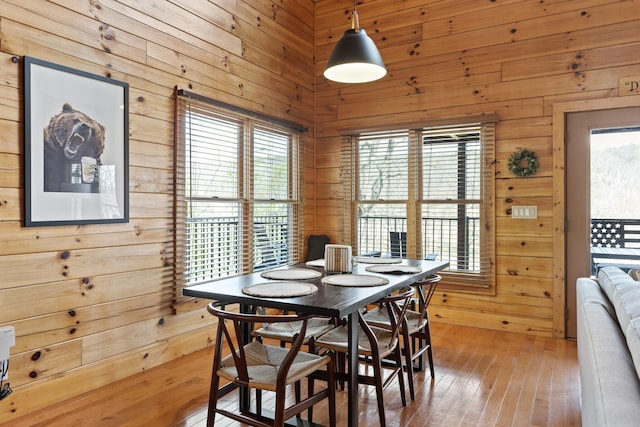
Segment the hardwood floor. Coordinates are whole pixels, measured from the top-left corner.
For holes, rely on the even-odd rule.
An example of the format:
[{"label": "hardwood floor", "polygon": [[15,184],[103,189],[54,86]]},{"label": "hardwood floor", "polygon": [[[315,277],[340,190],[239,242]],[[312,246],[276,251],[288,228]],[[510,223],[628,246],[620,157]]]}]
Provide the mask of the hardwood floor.
[{"label": "hardwood floor", "polygon": [[[436,375],[434,381],[422,372],[417,375],[416,400],[402,408],[396,383],[384,390],[388,424],[394,426],[580,426],[580,386],[575,341],[541,337],[434,323],[432,327]],[[11,423],[11,427],[128,426],[168,426],[205,427],[212,354],[210,350],[204,350],[158,367]],[[360,423],[365,426],[378,425],[375,391],[372,387],[360,386]],[[346,425],[346,392],[338,392],[338,426]],[[314,421],[321,423],[326,421],[326,411],[319,407],[314,413]],[[225,396],[225,405],[235,405],[236,393]],[[225,419],[215,425],[230,426],[238,424]]]}]

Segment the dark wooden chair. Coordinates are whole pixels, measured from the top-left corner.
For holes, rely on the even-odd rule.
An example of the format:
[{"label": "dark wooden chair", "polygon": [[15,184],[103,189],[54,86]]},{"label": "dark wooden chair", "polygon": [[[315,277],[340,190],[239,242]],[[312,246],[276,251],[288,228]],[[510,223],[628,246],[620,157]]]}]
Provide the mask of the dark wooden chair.
[{"label": "dark wooden chair", "polygon": [[[434,274],[412,284],[418,301],[411,301],[411,308],[406,310],[404,319],[401,324],[402,347],[408,379],[411,399],[415,399],[413,371],[417,359],[417,370],[423,370],[424,364],[425,352],[428,357],[431,377],[434,378],[434,371],[433,354],[431,342],[430,325],[428,314],[428,305],[441,279],[440,275]],[[369,324],[390,330],[393,326],[390,322],[386,307],[380,306],[367,312],[363,317]]]},{"label": "dark wooden chair", "polygon": [[391,258],[406,258],[407,242],[407,237],[406,232],[390,232],[390,252]]},{"label": "dark wooden chair", "polygon": [[[387,387],[396,376],[399,384],[402,404],[406,407],[406,401],[403,368],[400,351],[396,351],[399,342],[400,320],[404,318],[409,302],[415,291],[409,286],[376,302],[387,308],[389,322],[394,326],[390,330],[370,325],[364,320],[362,313],[358,312],[358,318],[360,330],[358,348],[359,363],[371,364],[373,375],[358,374],[358,383],[375,386],[377,398],[380,426],[386,426],[386,420],[384,406],[383,389]],[[340,361],[338,365],[340,379],[345,378],[343,367],[345,358],[348,352],[348,325],[344,325],[334,329],[318,338],[316,342],[316,346],[336,352]],[[383,359],[395,355],[393,365],[383,364]],[[385,380],[383,376],[383,368],[391,370]]]},{"label": "dark wooden chair", "polygon": [[[389,233],[390,237],[390,258],[407,258],[407,232],[393,232],[393,231]],[[437,260],[438,253],[428,253],[424,260]]]},{"label": "dark wooden chair", "polygon": [[[260,340],[267,339],[275,340],[280,342],[282,348],[288,343],[292,343],[296,336],[300,332],[303,321],[295,321],[293,322],[280,322],[265,324],[258,328],[252,331],[252,335]],[[314,317],[307,320],[306,333],[302,344],[308,346],[308,351],[315,354],[315,340],[319,337],[333,329],[335,326],[336,320],[323,317]]]},{"label": "dark wooden chair", "polygon": [[307,253],[305,261],[310,261],[324,258],[325,249],[325,245],[330,243],[330,238],[325,235],[310,235],[308,238],[308,244]]},{"label": "dark wooden chair", "polygon": [[428,312],[428,306],[437,288],[438,284],[441,280],[441,276],[437,274],[433,274],[418,282],[413,285],[416,289],[418,296],[418,304],[417,309],[421,316],[417,317],[413,309],[412,313],[407,315],[408,323],[408,331],[412,341],[412,362],[418,361],[418,369],[422,370],[424,366],[424,354],[427,353],[431,377],[434,378],[434,373],[433,352],[431,340],[430,323]]},{"label": "dark wooden chair", "polygon": [[280,265],[286,264],[289,252],[286,232],[281,224],[273,223],[256,223],[254,227],[255,254],[254,269],[256,271],[262,270]]},{"label": "dark wooden chair", "polygon": [[[307,332],[307,322],[313,316],[298,314],[277,315],[267,314],[247,314],[226,310],[224,304],[212,301],[207,307],[208,311],[218,318],[218,327],[216,336],[207,423],[208,427],[214,426],[216,413],[252,426],[283,426],[284,422],[294,417],[301,419],[301,412],[308,410],[309,422],[312,422],[312,406],[328,398],[329,418],[330,427],[336,425],[334,362],[334,353],[330,351],[320,355],[300,351]],[[262,323],[276,324],[282,322],[300,322],[300,329],[288,348],[265,344],[255,340],[248,343],[242,343],[242,325]],[[247,387],[256,391],[256,412],[235,412],[217,406],[218,399],[237,387]],[[262,414],[262,391],[275,392],[275,404],[272,422]],[[295,403],[286,406],[288,385],[293,385],[296,393]],[[300,398],[300,382],[306,378],[309,384],[307,397]],[[327,380],[327,386],[315,392],[314,381],[317,377]],[[220,379],[230,381],[228,385],[220,387]],[[224,349],[229,348],[230,354],[223,356]]]}]

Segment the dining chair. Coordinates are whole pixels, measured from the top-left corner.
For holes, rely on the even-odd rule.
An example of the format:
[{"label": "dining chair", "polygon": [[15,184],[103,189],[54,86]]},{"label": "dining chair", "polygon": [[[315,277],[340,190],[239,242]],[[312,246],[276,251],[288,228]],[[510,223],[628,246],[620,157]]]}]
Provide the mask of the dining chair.
[{"label": "dining chair", "polygon": [[[279,341],[281,347],[293,342],[295,336],[300,332],[303,321],[293,321],[291,322],[286,322],[266,323],[251,332],[253,336],[261,340],[268,339]],[[313,317],[307,320],[306,333],[304,337],[303,344],[308,346],[308,351],[312,353],[316,353],[315,344],[315,340],[331,330],[335,327],[336,320],[324,317]]]},{"label": "dining chair", "polygon": [[[252,330],[251,335],[262,342],[266,339],[274,340],[279,342],[281,347],[285,347],[287,344],[291,344],[296,336],[300,333],[303,321],[286,322],[264,323],[260,328]],[[317,350],[315,344],[316,339],[334,328],[338,320],[325,317],[313,317],[308,319],[304,339],[302,344],[307,346],[308,352],[316,354]],[[296,397],[299,398],[300,394],[300,389],[296,386]],[[264,308],[259,306],[258,311],[264,313]],[[312,407],[309,410],[310,417],[312,417]],[[309,383],[309,388],[312,389],[312,383]]]},{"label": "dining chair", "polygon": [[[279,341],[281,346],[284,347],[286,343],[291,343],[296,335],[300,330],[302,324],[301,320],[291,322],[277,322],[272,324],[264,323],[257,329],[252,330],[251,335],[260,340],[270,339]],[[315,352],[313,344],[315,338],[327,332],[333,328],[336,321],[327,317],[321,316],[310,318],[307,323],[306,335],[304,338],[303,345],[309,345],[309,352]],[[312,269],[307,269],[294,268],[290,269],[280,269],[272,270],[261,273],[262,276],[268,279],[285,280],[286,277],[291,277],[291,280],[306,280],[314,278],[321,277],[322,273]],[[266,314],[266,307],[256,307],[257,314]],[[279,282],[285,284],[281,286],[286,286],[286,282]],[[284,310],[282,314],[288,314]],[[308,273],[312,273],[311,277]]]},{"label": "dining chair", "polygon": [[407,242],[407,232],[393,232],[393,231],[389,233],[390,237],[390,250],[391,258],[406,258]]},{"label": "dining chair", "polygon": [[288,247],[286,239],[286,235],[282,235],[282,231],[278,224],[256,223],[254,226],[254,236],[256,257],[254,265],[254,271],[262,270],[285,264],[288,257]]},{"label": "dining chair", "polygon": [[304,261],[310,261],[324,258],[325,245],[330,243],[330,238],[326,235],[310,235],[308,238],[308,242],[307,253]]},{"label": "dining chair", "polygon": [[[307,332],[307,324],[312,315],[298,314],[263,314],[243,313],[227,310],[225,304],[216,301],[208,304],[207,308],[210,313],[218,318],[218,327],[216,336],[208,412],[207,427],[214,426],[216,413],[252,426],[283,426],[285,422],[295,416],[300,420],[302,411],[308,410],[308,419],[312,424],[312,406],[328,398],[329,423],[332,427],[336,425],[335,388],[335,373],[334,353],[330,351],[320,355],[300,351]],[[276,324],[283,322],[300,322],[300,330],[294,337],[289,348],[265,344],[256,340],[246,343],[242,342],[242,325],[262,323]],[[237,387],[245,387],[256,390],[256,411],[233,411],[217,406],[218,399]],[[262,391],[275,392],[275,404],[272,423],[262,414]],[[303,400],[299,395],[300,382],[306,378],[309,385],[309,391]],[[287,390],[292,384],[296,391],[295,403],[287,405]],[[326,379],[327,386],[315,391],[314,382],[316,378]],[[220,388],[220,379],[229,381],[230,385]],[[227,347],[230,354],[222,356]]]},{"label": "dining chair", "polygon": [[430,329],[430,322],[428,312],[428,306],[442,278],[439,274],[433,274],[413,284],[418,295],[418,310],[420,317],[416,319],[415,314],[410,315],[415,320],[409,323],[409,331],[412,341],[412,362],[418,359],[418,370],[422,370],[424,366],[424,354],[427,353],[431,377],[434,378],[434,373],[433,352]]},{"label": "dining chair", "polygon": [[[421,371],[424,366],[424,354],[428,356],[431,377],[434,378],[434,368],[429,319],[428,314],[428,305],[441,279],[441,275],[433,274],[411,285],[415,290],[418,301],[410,300],[410,309],[406,310],[405,315],[400,324],[401,326],[402,346],[401,351],[404,356],[411,400],[415,400],[415,393],[413,373],[415,361],[418,361],[417,370]],[[390,323],[386,307],[380,306],[366,312],[362,317],[371,325],[389,330],[394,326]]]},{"label": "dining chair", "polygon": [[[389,321],[393,326],[391,330],[369,325],[364,319],[360,310],[358,314],[359,332],[358,355],[348,355],[348,325],[342,325],[319,337],[316,342],[317,347],[336,352],[341,363],[337,363],[338,375],[341,380],[346,377],[344,371],[344,363],[345,357],[358,357],[359,363],[365,363],[372,366],[373,375],[358,373],[358,383],[375,386],[376,390],[379,417],[381,426],[386,426],[386,420],[384,406],[383,390],[397,377],[399,385],[402,405],[406,407],[406,401],[403,368],[400,352],[396,350],[399,341],[400,325],[399,320],[403,318],[409,301],[415,292],[411,287],[406,287],[395,293],[381,299],[377,302],[386,307]],[[391,355],[395,355],[395,361],[394,365],[382,364],[383,360]],[[383,379],[383,368],[391,371]]]}]

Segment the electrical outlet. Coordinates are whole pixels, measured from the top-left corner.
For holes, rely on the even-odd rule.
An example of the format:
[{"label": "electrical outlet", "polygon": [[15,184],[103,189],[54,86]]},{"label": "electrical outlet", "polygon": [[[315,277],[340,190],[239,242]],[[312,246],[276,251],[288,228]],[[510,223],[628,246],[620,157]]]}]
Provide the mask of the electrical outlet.
[{"label": "electrical outlet", "polygon": [[537,219],[537,206],[512,206],[512,218],[521,219]]}]

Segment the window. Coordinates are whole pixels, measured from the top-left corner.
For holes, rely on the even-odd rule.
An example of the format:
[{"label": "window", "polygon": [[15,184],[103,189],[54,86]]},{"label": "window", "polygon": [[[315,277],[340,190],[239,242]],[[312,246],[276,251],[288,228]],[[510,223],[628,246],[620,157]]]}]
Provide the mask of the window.
[{"label": "window", "polygon": [[347,138],[345,152],[350,176],[343,175],[351,196],[353,212],[345,217],[354,223],[346,225],[357,253],[363,255],[418,258],[427,259],[433,257],[450,262],[450,267],[444,275],[442,283],[457,288],[475,288],[481,292],[493,292],[494,274],[494,189],[493,153],[494,125],[490,124],[420,128],[385,132],[362,132]]},{"label": "window", "polygon": [[175,303],[182,302],[182,287],[226,277],[267,269],[299,260],[300,189],[301,179],[299,132],[287,126],[264,119],[259,119],[236,109],[231,109],[192,96],[177,96],[176,128],[175,239]]},{"label": "window", "polygon": [[408,189],[409,134],[406,130],[397,132],[384,132],[361,134],[357,139],[358,172],[357,183],[357,229],[359,254],[378,255],[390,251],[390,233],[399,232],[406,232]]},{"label": "window", "polygon": [[457,284],[479,287],[490,287],[493,282],[494,237],[493,232],[494,213],[493,135],[493,125],[437,129],[425,129],[420,132],[421,159],[419,172],[421,176],[420,221],[422,257],[432,253],[449,262],[455,277],[447,277]]}]

